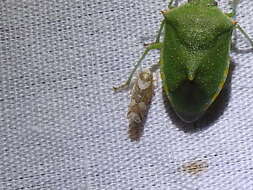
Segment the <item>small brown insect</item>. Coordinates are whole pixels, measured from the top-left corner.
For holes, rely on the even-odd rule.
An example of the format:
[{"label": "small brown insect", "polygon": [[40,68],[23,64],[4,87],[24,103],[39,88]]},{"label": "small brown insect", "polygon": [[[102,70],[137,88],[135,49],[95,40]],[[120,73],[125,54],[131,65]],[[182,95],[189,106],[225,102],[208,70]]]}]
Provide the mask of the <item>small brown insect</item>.
[{"label": "small brown insect", "polygon": [[139,72],[136,79],[135,79],[131,92],[131,101],[129,105],[127,116],[127,117],[129,121],[129,129],[128,133],[131,140],[139,140],[140,137],[142,132],[144,123],[149,109],[152,98],[154,94],[153,76],[152,72],[148,69]]},{"label": "small brown insect", "polygon": [[208,166],[208,165],[207,161],[197,160],[198,161],[190,162],[183,164],[181,169],[180,170],[193,175],[198,174],[203,171],[207,170]]}]

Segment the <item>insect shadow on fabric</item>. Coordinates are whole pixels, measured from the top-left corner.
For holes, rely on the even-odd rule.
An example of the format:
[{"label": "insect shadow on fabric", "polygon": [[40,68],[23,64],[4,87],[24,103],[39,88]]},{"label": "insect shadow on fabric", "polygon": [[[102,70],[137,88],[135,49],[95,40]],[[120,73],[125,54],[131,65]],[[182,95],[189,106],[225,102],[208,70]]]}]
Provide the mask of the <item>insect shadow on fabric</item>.
[{"label": "insect shadow on fabric", "polygon": [[[185,123],[194,123],[198,122],[200,126],[207,126],[215,120],[224,110],[229,99],[231,72],[231,61],[230,54],[232,39],[232,33],[237,29],[250,43],[253,48],[253,42],[248,35],[235,20],[237,0],[233,0],[232,12],[228,13],[223,13],[215,0],[190,0],[186,3],[177,7],[174,5],[179,1],[169,0],[169,9],[160,12],[165,16],[159,28],[158,34],[154,42],[147,45],[145,50],[135,66],[128,79],[124,84],[113,90],[121,90],[128,87],[136,71],[140,66],[146,55],[152,50],[160,50],[160,54],[159,65],[163,88],[167,99],[177,116]],[[214,114],[204,114],[212,111],[216,105],[221,106],[220,111]],[[143,102],[137,102],[138,107],[142,107]],[[132,121],[141,121],[137,118],[133,117]],[[161,35],[164,30],[165,32],[161,42]],[[137,115],[141,115],[141,112],[136,112]]]},{"label": "insect shadow on fabric", "polygon": [[225,111],[229,102],[231,94],[231,84],[233,73],[235,69],[236,66],[232,59],[227,79],[222,90],[216,100],[205,113],[201,118],[193,123],[186,123],[181,120],[176,114],[170,104],[165,91],[163,89],[162,94],[164,105],[166,112],[169,116],[173,124],[177,127],[183,131],[187,133],[193,133],[198,131],[207,129],[208,127],[212,126]]}]

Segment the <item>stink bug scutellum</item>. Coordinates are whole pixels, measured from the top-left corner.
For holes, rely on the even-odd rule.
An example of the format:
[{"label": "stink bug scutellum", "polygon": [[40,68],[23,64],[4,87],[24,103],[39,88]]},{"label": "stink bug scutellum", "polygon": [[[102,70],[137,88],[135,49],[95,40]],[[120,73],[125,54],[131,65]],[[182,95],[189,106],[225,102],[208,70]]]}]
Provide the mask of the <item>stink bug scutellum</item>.
[{"label": "stink bug scutellum", "polygon": [[[199,119],[220,93],[228,74],[230,59],[229,55],[230,51],[232,34],[235,29],[238,29],[249,41],[253,47],[253,42],[249,37],[233,18],[235,14],[235,9],[230,13],[224,13],[219,9],[215,0],[188,0],[188,2],[178,7],[173,7],[174,0],[170,0],[168,10],[161,11],[164,17],[162,22],[155,42],[148,45],[142,56],[135,66],[126,83],[116,89],[116,90],[128,87],[132,77],[144,58],[150,50],[156,49],[160,49],[160,58],[159,62],[163,88],[176,114],[185,122],[191,123]],[[160,35],[164,29],[164,37],[162,42],[160,42]],[[234,0],[233,3],[236,4],[238,0]]]}]

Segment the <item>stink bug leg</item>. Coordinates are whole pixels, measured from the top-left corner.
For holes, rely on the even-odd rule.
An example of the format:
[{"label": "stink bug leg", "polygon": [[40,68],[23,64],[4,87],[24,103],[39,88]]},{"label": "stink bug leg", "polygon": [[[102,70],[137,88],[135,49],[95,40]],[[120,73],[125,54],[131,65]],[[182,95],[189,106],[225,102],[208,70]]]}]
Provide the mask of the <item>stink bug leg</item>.
[{"label": "stink bug leg", "polygon": [[[128,88],[133,76],[137,69],[141,64],[141,63],[150,50],[161,49],[162,47],[162,43],[160,43],[160,38],[163,28],[164,28],[165,20],[163,20],[160,25],[160,27],[156,38],[155,43],[147,44],[145,46],[146,48],[143,54],[139,60],[138,61],[131,73],[126,82],[121,85],[117,87],[113,87],[114,92],[115,91],[119,91]],[[175,0],[171,0],[169,4],[172,4],[174,1]]]},{"label": "stink bug leg", "polygon": [[168,6],[168,8],[174,8],[172,4],[173,4],[175,0],[170,0]]},{"label": "stink bug leg", "polygon": [[[248,39],[253,47],[253,42],[245,31],[234,20],[236,13],[236,6],[240,0],[233,0],[233,11],[229,14],[225,14],[217,5],[216,0],[190,0],[186,3],[174,8],[175,0],[169,0],[169,9],[173,8],[173,10],[162,11],[164,18],[160,26],[155,42],[148,45],[143,54],[135,66],[128,79],[124,84],[113,89],[117,91],[128,87],[134,74],[141,63],[150,50],[157,49],[161,50],[160,53],[159,65],[162,80],[162,84],[166,94],[172,107],[178,116],[182,120],[187,123],[193,123],[199,119],[216,99],[220,93],[228,76],[230,61],[230,51],[233,32],[237,29]],[[142,116],[144,112],[135,110],[134,103],[130,103],[129,112],[128,116],[130,123],[134,122],[137,126],[143,120]],[[138,98],[145,98],[145,85],[139,85],[146,82],[141,82],[134,85],[131,100]],[[164,28],[164,38],[160,41],[160,36]],[[137,106],[144,108],[143,103]],[[136,77],[142,80],[140,74]],[[145,105],[149,104],[148,100]],[[149,99],[153,96],[149,95]],[[139,90],[134,90],[136,87]]]},{"label": "stink bug leg", "polygon": [[156,41],[154,42],[159,43],[160,41],[160,37],[164,26],[165,20],[163,20],[160,26],[160,28],[158,32],[158,34],[156,38]]},{"label": "stink bug leg", "polygon": [[160,43],[151,43],[153,44],[149,44],[146,48],[143,54],[135,66],[127,80],[127,81],[118,87],[113,87],[114,91],[118,91],[128,88],[132,78],[137,69],[140,65],[142,61],[151,49],[152,50],[157,49],[161,49],[162,44]]},{"label": "stink bug leg", "polygon": [[[243,29],[236,21],[233,21],[234,24],[236,29],[238,29],[250,43],[253,49],[253,42],[251,38],[249,36]],[[227,14],[227,16],[231,17],[231,18],[235,19],[236,15],[236,10],[238,5],[240,1],[241,0],[234,0],[229,2],[232,4],[232,13]]]},{"label": "stink bug leg", "polygon": [[244,36],[250,43],[253,49],[253,42],[249,36],[242,28],[239,24],[236,23],[236,27]]}]

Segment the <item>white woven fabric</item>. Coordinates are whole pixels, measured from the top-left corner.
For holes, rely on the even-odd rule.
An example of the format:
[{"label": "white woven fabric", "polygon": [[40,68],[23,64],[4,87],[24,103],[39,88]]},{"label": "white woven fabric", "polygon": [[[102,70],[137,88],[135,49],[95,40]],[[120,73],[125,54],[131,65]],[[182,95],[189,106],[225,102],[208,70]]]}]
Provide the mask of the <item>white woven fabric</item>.
[{"label": "white woven fabric", "polygon": [[[128,123],[126,114],[129,101],[128,92],[113,94],[112,87],[124,81],[143,51],[143,44],[154,41],[162,16],[159,11],[166,9],[167,2],[163,0],[124,0],[86,0],[82,1],[62,0],[57,1],[43,0],[24,0],[20,1],[2,0],[0,4],[0,160],[0,189],[7,190],[27,189],[108,190],[183,190],[231,190],[235,189],[248,190],[253,189],[253,86],[251,82],[253,75],[253,53],[247,40],[237,31],[237,47],[241,50],[231,53],[234,67],[231,80],[216,104],[207,116],[197,123],[197,129],[191,129],[177,119],[164,100],[161,87],[157,89],[140,142],[131,142],[127,136]],[[253,39],[253,0],[242,0],[238,9],[237,21]],[[185,163],[204,160],[209,166],[197,175],[190,174],[180,169]],[[157,63],[159,55],[155,50],[145,60],[144,66]],[[221,0],[219,4],[223,10],[229,10],[226,0]]]}]

